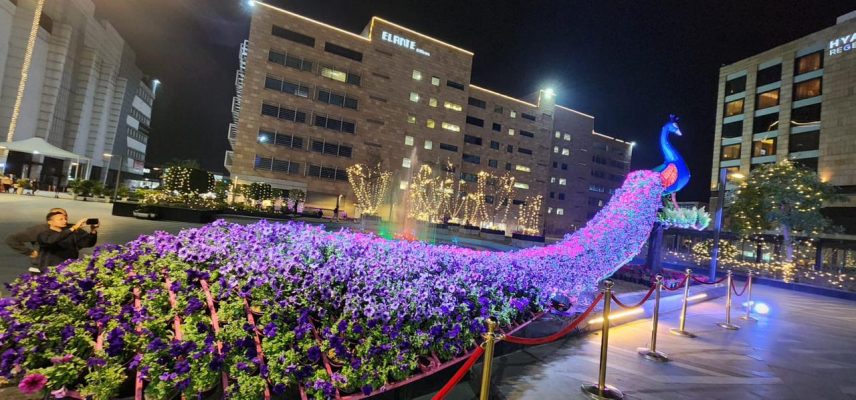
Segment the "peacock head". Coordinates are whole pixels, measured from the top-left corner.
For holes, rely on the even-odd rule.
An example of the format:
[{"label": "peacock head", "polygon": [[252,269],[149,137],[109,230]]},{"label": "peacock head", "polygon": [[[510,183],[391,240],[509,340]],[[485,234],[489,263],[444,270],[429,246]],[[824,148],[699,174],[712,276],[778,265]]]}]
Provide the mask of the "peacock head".
[{"label": "peacock head", "polygon": [[678,136],[682,136],[682,133],[677,123],[679,120],[679,118],[673,114],[670,114],[670,120],[666,125],[667,130],[670,134],[674,134]]}]

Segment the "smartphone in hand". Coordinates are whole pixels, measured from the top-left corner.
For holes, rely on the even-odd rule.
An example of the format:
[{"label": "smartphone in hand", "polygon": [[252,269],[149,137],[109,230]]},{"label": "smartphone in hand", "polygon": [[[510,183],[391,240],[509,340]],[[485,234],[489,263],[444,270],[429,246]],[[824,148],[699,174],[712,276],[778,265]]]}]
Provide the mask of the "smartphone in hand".
[{"label": "smartphone in hand", "polygon": [[91,226],[94,225],[99,225],[99,219],[97,218],[89,218],[86,220],[86,224]]}]

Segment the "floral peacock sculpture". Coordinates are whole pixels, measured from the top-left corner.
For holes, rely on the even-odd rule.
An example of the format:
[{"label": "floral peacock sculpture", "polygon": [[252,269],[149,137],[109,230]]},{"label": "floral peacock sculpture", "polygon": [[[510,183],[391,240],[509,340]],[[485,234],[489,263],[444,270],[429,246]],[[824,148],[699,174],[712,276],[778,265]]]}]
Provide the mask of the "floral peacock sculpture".
[{"label": "floral peacock sculpture", "polygon": [[[609,202],[585,227],[552,245],[509,252],[477,251],[453,246],[386,240],[373,235],[347,231],[329,232],[303,223],[237,225],[221,221],[174,235],[160,231],[120,246],[106,244],[84,259],[67,262],[41,275],[24,275],[10,285],[11,297],[0,299],[0,373],[26,393],[51,393],[56,397],[108,399],[123,396],[163,399],[222,391],[231,399],[360,397],[371,395],[465,353],[476,345],[488,316],[495,316],[503,326],[530,318],[558,294],[583,303],[590,300],[579,297],[630,260],[642,248],[656,219],[663,193],[686,184],[686,169],[676,152],[661,171],[638,171],[631,173]],[[673,118],[668,125],[671,132],[679,132]]]}]

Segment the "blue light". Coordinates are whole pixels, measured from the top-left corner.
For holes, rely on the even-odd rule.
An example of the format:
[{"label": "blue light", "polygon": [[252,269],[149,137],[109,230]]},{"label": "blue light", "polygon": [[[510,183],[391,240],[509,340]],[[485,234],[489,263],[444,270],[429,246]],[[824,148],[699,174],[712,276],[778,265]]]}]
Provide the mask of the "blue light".
[{"label": "blue light", "polygon": [[755,303],[753,308],[756,313],[762,315],[766,315],[769,313],[770,309],[765,303],[757,302],[759,303]]}]

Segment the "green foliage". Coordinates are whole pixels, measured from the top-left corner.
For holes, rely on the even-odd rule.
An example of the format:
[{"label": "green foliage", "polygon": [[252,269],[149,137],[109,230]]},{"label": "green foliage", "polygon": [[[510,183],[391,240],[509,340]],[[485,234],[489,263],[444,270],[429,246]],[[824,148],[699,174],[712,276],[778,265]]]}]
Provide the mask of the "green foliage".
[{"label": "green foliage", "polygon": [[103,185],[100,181],[90,180],[85,180],[77,179],[68,183],[68,187],[75,195],[84,197],[97,196],[102,194],[104,189]]},{"label": "green foliage", "polygon": [[31,180],[26,178],[22,178],[17,181],[17,183],[21,188],[26,189],[30,189],[32,188],[32,184]]},{"label": "green foliage", "polygon": [[227,198],[230,184],[227,180],[216,181],[212,191],[216,197],[217,201],[225,202]]},{"label": "green foliage", "polygon": [[255,182],[250,184],[247,192],[247,197],[253,200],[259,201],[263,200],[267,200],[272,198],[272,189],[271,185],[266,183]]},{"label": "green foliage", "polygon": [[201,193],[206,193],[211,191],[214,187],[214,175],[208,172],[194,168],[182,166],[173,166],[166,169],[162,177],[163,187],[169,191],[176,191],[182,194]]},{"label": "green foliage", "polygon": [[[697,261],[702,261],[710,258],[713,245],[713,240],[704,240],[706,241],[699,242],[692,246],[691,250],[694,257]],[[740,250],[728,240],[720,239],[719,244],[719,255],[720,259],[737,260],[740,255]]]},{"label": "green foliage", "polygon": [[833,229],[829,220],[819,213],[823,203],[836,201],[841,198],[835,194],[834,187],[820,181],[816,173],[799,167],[787,161],[781,163],[764,165],[753,171],[736,192],[735,200],[730,210],[731,217],[730,226],[733,231],[745,235],[755,234],[776,229],[787,235],[798,232],[809,234],[822,232]]},{"label": "green foliage", "polygon": [[658,215],[660,223],[667,227],[675,227],[688,229],[703,230],[710,224],[711,220],[710,214],[702,208],[692,207],[694,208],[680,208],[676,209],[668,202]]}]

